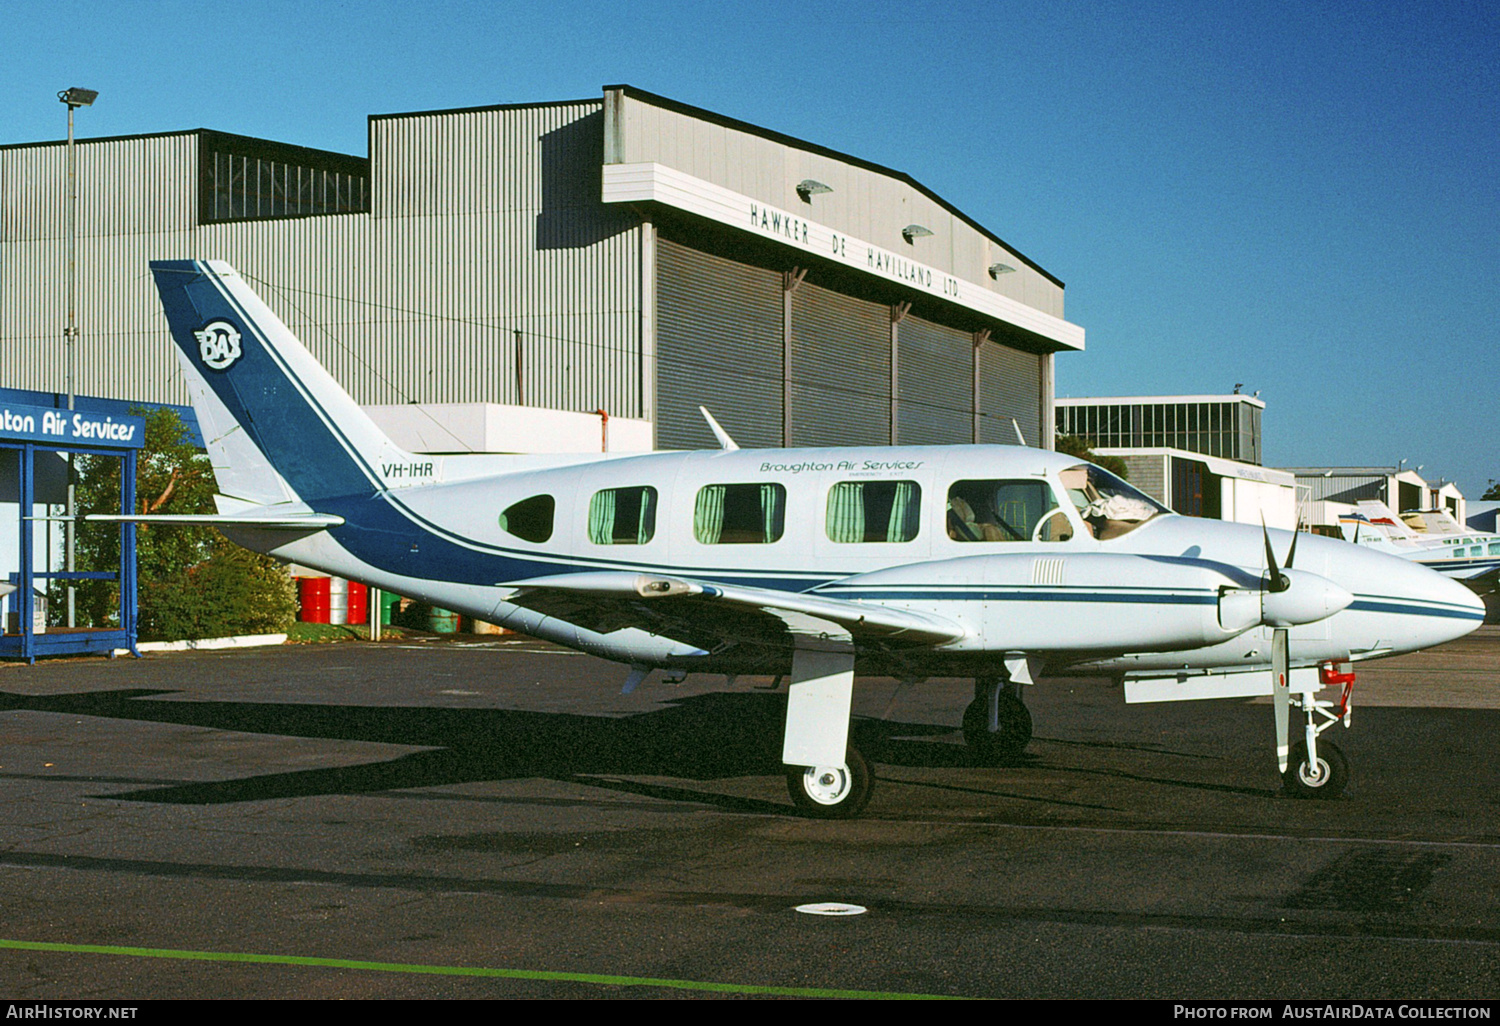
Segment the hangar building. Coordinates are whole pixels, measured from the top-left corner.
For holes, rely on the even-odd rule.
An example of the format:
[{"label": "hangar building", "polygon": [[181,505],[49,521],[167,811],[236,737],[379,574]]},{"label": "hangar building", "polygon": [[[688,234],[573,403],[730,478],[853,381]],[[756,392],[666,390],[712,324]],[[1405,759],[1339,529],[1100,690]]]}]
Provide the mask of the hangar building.
[{"label": "hangar building", "polygon": [[[1063,319],[1063,282],[904,173],[625,86],[607,86],[597,99],[370,116],[368,159],[204,130],[79,141],[79,394],[168,403],[186,401],[146,262],[158,258],[221,258],[232,262],[362,405],[495,404],[597,413],[640,423],[658,449],[712,446],[697,406],[706,405],[742,446],[970,442],[1052,442],[1053,353],[1083,349],[1083,330]],[[65,386],[66,147],[52,142],[0,147],[0,386],[56,392]],[[485,447],[456,438],[426,451]]]},{"label": "hangar building", "polygon": [[1262,418],[1266,404],[1256,397],[1236,393],[1229,395],[1202,395],[1055,399],[1057,434],[1083,436],[1096,453],[1123,458],[1132,483],[1181,514],[1248,523],[1261,523],[1292,530],[1299,522],[1297,485],[1292,473],[1262,467]]}]

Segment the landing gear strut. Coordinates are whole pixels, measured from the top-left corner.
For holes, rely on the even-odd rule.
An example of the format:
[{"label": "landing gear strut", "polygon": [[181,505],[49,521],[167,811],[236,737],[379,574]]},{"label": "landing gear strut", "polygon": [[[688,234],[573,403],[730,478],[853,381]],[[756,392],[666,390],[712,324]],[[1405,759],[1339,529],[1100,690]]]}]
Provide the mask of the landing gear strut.
[{"label": "landing gear strut", "polygon": [[981,677],[975,679],[975,698],[964,710],[962,728],[966,746],[985,762],[998,761],[1013,758],[1023,752],[1032,737],[1033,726],[1031,715],[1020,697],[1020,687],[1015,682],[998,677]]},{"label": "landing gear strut", "polygon": [[1321,739],[1322,733],[1341,721],[1346,728],[1350,721],[1351,698],[1355,675],[1352,670],[1345,671],[1338,663],[1324,663],[1319,668],[1319,684],[1344,686],[1339,703],[1317,699],[1311,690],[1291,697],[1291,705],[1305,713],[1304,737],[1290,750],[1287,766],[1282,775],[1284,793],[1292,797],[1333,799],[1342,795],[1349,781],[1350,770],[1348,761],[1340,749],[1330,740]]}]

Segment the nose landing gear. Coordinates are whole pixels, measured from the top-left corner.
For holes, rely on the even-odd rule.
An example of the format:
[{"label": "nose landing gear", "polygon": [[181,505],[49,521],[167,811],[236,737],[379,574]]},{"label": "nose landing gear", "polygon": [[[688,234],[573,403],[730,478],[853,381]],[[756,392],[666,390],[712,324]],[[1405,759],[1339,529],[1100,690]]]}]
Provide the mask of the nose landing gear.
[{"label": "nose landing gear", "polygon": [[962,728],[966,746],[983,762],[995,762],[1014,758],[1025,749],[1032,737],[1033,727],[1031,715],[1021,698],[1019,684],[1000,677],[983,677],[975,679],[975,699],[964,709]]},{"label": "nose landing gear", "polygon": [[1355,673],[1340,663],[1326,663],[1319,666],[1319,685],[1343,687],[1339,703],[1317,699],[1313,690],[1291,696],[1291,704],[1305,714],[1304,738],[1291,751],[1283,775],[1283,792],[1291,797],[1333,799],[1342,795],[1349,781],[1350,769],[1347,758],[1331,740],[1320,740],[1320,734],[1341,721],[1347,728],[1351,718],[1351,702]]}]

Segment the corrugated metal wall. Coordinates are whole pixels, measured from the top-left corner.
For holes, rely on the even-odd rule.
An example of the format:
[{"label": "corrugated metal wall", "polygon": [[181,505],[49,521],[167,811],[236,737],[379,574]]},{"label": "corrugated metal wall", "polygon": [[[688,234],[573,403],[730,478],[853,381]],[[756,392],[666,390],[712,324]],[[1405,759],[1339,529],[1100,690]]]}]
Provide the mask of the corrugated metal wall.
[{"label": "corrugated metal wall", "polygon": [[[890,314],[888,305],[802,281],[791,293],[790,335],[785,337],[782,272],[700,252],[681,238],[660,240],[654,286],[641,263],[650,241],[636,211],[600,203],[604,139],[603,100],[383,117],[371,119],[371,212],[199,225],[199,136],[193,133],[79,143],[79,257],[80,393],[171,403],[186,402],[147,265],[152,258],[217,258],[231,261],[360,403],[497,401],[656,418],[661,447],[712,445],[696,407],[707,404],[742,445],[780,446],[786,415],[793,444],[883,444],[890,440]],[[66,185],[63,145],[0,148],[0,380],[10,387],[64,390]],[[969,442],[972,432],[972,348],[969,333],[909,315],[898,328],[900,442]],[[981,439],[1014,442],[1013,416],[1034,445],[1040,439],[1041,358],[990,342],[981,349]],[[894,202],[914,190],[867,169],[852,169],[849,192],[873,203]],[[654,395],[645,392],[643,287],[654,288],[657,356]],[[782,144],[748,137],[740,143],[779,167]],[[783,409],[783,359],[790,357],[789,411]],[[664,134],[685,131],[675,113],[660,124]],[[696,169],[705,157],[696,149],[678,162]],[[773,177],[794,182],[805,170],[781,168]]]},{"label": "corrugated metal wall", "polygon": [[791,437],[793,445],[880,445],[889,443],[890,399],[889,307],[834,292],[805,281],[792,293],[791,402]]},{"label": "corrugated metal wall", "polygon": [[657,447],[667,449],[713,448],[718,445],[697,408],[704,405],[739,444],[745,447],[779,447],[782,435],[782,344],[783,316],[781,274],[701,252],[665,238],[657,239]]},{"label": "corrugated metal wall", "polygon": [[[360,403],[493,401],[641,416],[645,410],[641,388],[640,226],[633,213],[599,203],[603,101],[372,119],[373,213],[197,225],[197,134],[79,143],[79,318],[81,345],[79,392],[163,402],[185,402],[146,262],[161,258],[220,258],[232,262]],[[63,391],[66,262],[65,147],[52,145],[0,150],[0,377],[12,387]],[[524,372],[517,384],[517,350]]]},{"label": "corrugated metal wall", "polygon": [[1027,444],[1034,446],[1041,444],[1041,428],[1044,399],[1042,381],[1042,356],[1013,349],[991,340],[980,346],[980,442],[1012,445],[1016,442],[1015,425],[1019,425]]},{"label": "corrugated metal wall", "polygon": [[897,441],[903,444],[948,444],[971,441],[973,432],[973,347],[971,334],[908,315],[897,326],[898,389]]},{"label": "corrugated metal wall", "polygon": [[[1063,317],[1064,288],[1001,242],[980,231],[920,189],[886,171],[874,169],[770,133],[658,103],[634,90],[618,93],[621,136],[613,160],[622,163],[655,161],[789,211],[803,212],[817,222],[934,267],[1058,317]],[[797,183],[810,178],[833,188],[806,204],[795,191]],[[930,229],[934,235],[907,242],[900,230],[913,221]],[[993,263],[1004,263],[1015,270],[992,279],[986,269]]]},{"label": "corrugated metal wall", "polygon": [[1145,493],[1170,507],[1171,503],[1167,494],[1167,467],[1168,457],[1164,455],[1123,455],[1122,458],[1127,468],[1130,483]]},{"label": "corrugated metal wall", "polygon": [[[80,340],[78,393],[183,403],[186,393],[174,385],[175,363],[165,343],[165,322],[148,275],[147,260],[187,253],[197,202],[197,136],[185,134],[77,144],[78,220],[78,320]],[[66,390],[64,331],[67,323],[66,280],[68,213],[65,145],[0,149],[0,380],[12,387],[61,392]]]}]

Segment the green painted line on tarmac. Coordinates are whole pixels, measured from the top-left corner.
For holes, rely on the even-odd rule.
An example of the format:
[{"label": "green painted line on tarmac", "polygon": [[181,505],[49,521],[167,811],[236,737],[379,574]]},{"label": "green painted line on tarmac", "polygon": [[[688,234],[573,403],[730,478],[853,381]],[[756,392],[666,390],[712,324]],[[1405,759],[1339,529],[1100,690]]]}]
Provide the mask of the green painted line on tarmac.
[{"label": "green painted line on tarmac", "polygon": [[0,938],[0,949],[174,959],[182,960],[302,966],[386,972],[580,983],[607,986],[639,986],[733,994],[845,999],[936,1000],[954,999],[947,995],[819,988],[748,985],[614,975],[380,962],[345,959],[235,952],[223,952],[23,941]]}]

